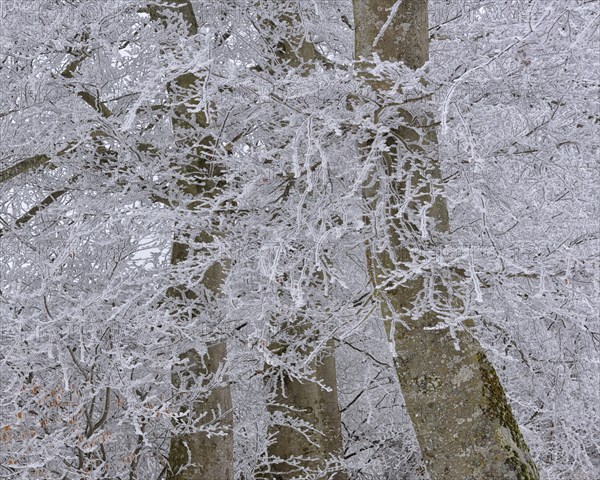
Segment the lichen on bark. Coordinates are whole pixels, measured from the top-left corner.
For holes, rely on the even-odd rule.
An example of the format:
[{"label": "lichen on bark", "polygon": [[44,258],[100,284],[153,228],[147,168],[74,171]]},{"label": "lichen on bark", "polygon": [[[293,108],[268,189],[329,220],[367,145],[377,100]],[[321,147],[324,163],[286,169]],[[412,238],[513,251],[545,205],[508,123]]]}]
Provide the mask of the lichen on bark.
[{"label": "lichen on bark", "polygon": [[509,467],[517,473],[517,480],[536,480],[540,477],[537,469],[529,454],[529,450],[511,409],[497,373],[482,351],[477,354],[483,388],[482,395],[486,403],[481,407],[484,414],[499,424],[497,435],[508,455],[506,462]]},{"label": "lichen on bark", "polygon": [[[432,480],[538,480],[538,474],[496,374],[480,344],[467,330],[467,321],[452,325],[436,306],[422,307],[436,302],[426,299],[439,298],[442,311],[463,311],[460,296],[448,286],[461,282],[456,273],[433,261],[429,264],[424,260],[435,257],[435,250],[447,244],[450,236],[448,208],[444,197],[440,164],[437,154],[435,124],[423,103],[417,109],[413,104],[397,108],[396,123],[380,152],[373,152],[375,141],[366,139],[360,147],[365,158],[375,159],[362,194],[371,212],[387,212],[385,219],[375,216],[364,223],[379,225],[378,236],[383,232],[388,242],[378,244],[376,237],[368,248],[367,261],[374,289],[379,295],[388,332],[395,345],[397,375],[429,475]],[[354,0],[357,66],[374,65],[380,60],[401,62],[412,69],[422,68],[429,59],[428,0]],[[361,75],[362,79],[384,103],[392,85],[384,79]],[[417,235],[423,229],[414,221],[426,214],[427,236]],[[398,203],[406,203],[405,211],[400,213]],[[375,123],[382,123],[375,114]]]}]

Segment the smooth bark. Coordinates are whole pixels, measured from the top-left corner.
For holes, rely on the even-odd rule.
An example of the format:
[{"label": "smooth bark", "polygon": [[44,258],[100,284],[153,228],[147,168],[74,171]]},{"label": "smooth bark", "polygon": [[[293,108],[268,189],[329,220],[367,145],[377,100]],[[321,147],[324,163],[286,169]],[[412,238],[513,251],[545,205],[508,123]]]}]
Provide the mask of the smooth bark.
[{"label": "smooth bark", "polygon": [[[269,472],[261,472],[259,478],[281,480],[306,477],[310,473],[314,479],[347,480],[347,475],[340,469],[338,461],[343,451],[341,424],[341,416],[337,396],[335,350],[334,341],[329,340],[321,358],[313,361],[311,365],[315,373],[315,381],[300,381],[289,376],[285,371],[281,372],[268,366],[266,367],[267,377],[274,388],[274,396],[273,403],[269,405],[269,411],[275,417],[282,414],[290,421],[297,421],[309,425],[313,432],[301,432],[296,428],[280,424],[272,424],[269,428],[269,435],[276,439],[268,446],[268,454],[271,461]],[[314,44],[306,37],[302,24],[302,18],[293,1],[286,9],[279,7],[282,11],[278,19],[285,27],[285,36],[275,40],[278,63],[283,70],[294,69],[302,76],[308,76],[315,67],[315,62],[328,62],[315,48]],[[286,325],[289,335],[302,337],[304,332],[302,322],[307,320],[299,316],[296,325],[292,324]],[[274,355],[286,349],[285,345],[271,344],[270,349]],[[315,279],[315,284],[322,284],[323,279]],[[310,355],[311,351],[307,349],[305,354]]]},{"label": "smooth bark", "polygon": [[[368,261],[374,285],[380,295],[383,315],[395,346],[397,374],[427,469],[432,480],[537,480],[539,476],[496,373],[478,342],[465,330],[457,329],[453,337],[449,328],[427,330],[444,322],[439,314],[433,310],[422,312],[416,320],[410,316],[425,288],[439,298],[444,298],[459,311],[460,302],[447,286],[437,278],[434,285],[428,284],[424,276],[413,278],[393,288],[382,284],[385,280],[408,271],[408,263],[420,260],[417,252],[425,252],[444,244],[448,239],[449,226],[447,205],[440,193],[434,193],[431,180],[440,180],[439,162],[432,153],[436,142],[435,131],[430,118],[416,118],[407,111],[400,111],[404,126],[393,131],[387,141],[388,150],[379,154],[381,164],[363,190],[364,197],[372,208],[384,200],[389,216],[386,229],[390,247],[383,252],[370,249]],[[428,59],[428,16],[426,0],[354,0],[357,58],[364,57],[367,64],[375,53],[383,60],[403,62],[412,69],[422,67]],[[382,199],[381,184],[377,170],[395,178],[391,186],[394,196],[402,202],[411,190],[412,199],[407,216],[392,201]],[[435,225],[431,238],[423,239],[412,216],[426,208],[430,225]],[[388,88],[385,81],[366,78],[376,92]],[[365,153],[372,147],[369,141],[361,146]],[[399,318],[408,328],[395,321]]]},{"label": "smooth bark", "polygon": [[[193,425],[195,429],[207,428],[212,430],[216,427],[217,433],[202,431],[175,436],[171,439],[169,454],[169,480],[192,480],[196,479],[217,480],[225,480],[233,478],[233,418],[231,393],[227,379],[222,373],[227,357],[227,346],[225,340],[207,345],[205,354],[200,354],[194,349],[190,349],[180,354],[181,366],[173,370],[172,379],[175,392],[179,392],[189,403],[182,413],[186,413],[181,423]],[[221,295],[221,288],[227,277],[228,265],[224,262],[214,264],[206,271],[201,284],[215,297]],[[188,259],[189,247],[185,244],[176,241],[173,246],[172,257],[173,265]],[[197,298],[192,292],[181,292],[176,289],[170,289],[170,296],[183,296],[188,300]],[[205,233],[205,240],[211,240]],[[197,394],[207,390],[207,394]]]},{"label": "smooth bark", "polygon": [[[177,435],[171,439],[168,459],[169,463],[168,479],[173,480],[227,480],[233,478],[233,437],[232,430],[233,418],[230,388],[223,373],[227,355],[227,348],[225,340],[207,345],[204,355],[192,348],[180,354],[181,365],[173,370],[173,389],[182,396],[188,404],[182,411],[185,415],[181,423],[194,426],[195,432]],[[179,169],[183,179],[178,182],[179,187],[191,200],[187,208],[196,209],[203,199],[210,200],[222,189],[221,170],[212,158],[214,139],[204,131],[209,127],[209,120],[204,112],[191,112],[187,106],[198,102],[196,98],[203,79],[192,73],[187,73],[177,77],[169,87],[169,94],[177,104],[172,119],[174,133],[181,143],[190,150],[186,165]],[[186,26],[188,35],[196,35],[198,28],[193,8],[189,0],[164,0],[160,6],[150,8],[153,18],[166,24],[169,18],[168,13],[178,14]],[[229,261],[216,262],[208,268],[200,281],[207,294],[208,301],[216,301],[222,294],[222,288],[229,270]],[[189,249],[188,242],[192,240],[185,232],[175,236],[170,263],[176,265],[204,252]],[[190,300],[198,300],[195,293],[184,289],[172,288],[168,292],[170,296]],[[195,242],[207,244],[213,241],[218,232],[206,231],[194,238]],[[208,389],[206,394],[197,394]]]},{"label": "smooth bark", "polygon": [[[270,470],[256,476],[261,479],[288,480],[295,478],[315,478],[333,480],[346,480],[347,476],[339,467],[337,460],[342,452],[341,418],[337,396],[335,356],[333,341],[329,341],[321,359],[313,363],[316,378],[322,384],[328,386],[328,391],[319,384],[311,381],[300,381],[291,377],[284,372],[279,376],[273,368],[271,377],[276,397],[268,409],[276,419],[279,413],[286,417],[286,423],[295,422],[310,425],[310,429],[301,432],[296,428],[279,423],[269,427],[269,433],[275,437],[275,441],[269,446]],[[276,347],[270,346],[273,353],[277,354]]]}]

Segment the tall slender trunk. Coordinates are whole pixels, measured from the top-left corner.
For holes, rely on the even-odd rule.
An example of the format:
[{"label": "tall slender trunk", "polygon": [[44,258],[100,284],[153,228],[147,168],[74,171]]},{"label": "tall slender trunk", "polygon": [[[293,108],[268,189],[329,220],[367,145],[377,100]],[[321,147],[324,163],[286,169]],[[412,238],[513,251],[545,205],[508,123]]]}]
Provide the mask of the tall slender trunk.
[{"label": "tall slender trunk", "polygon": [[[276,439],[267,447],[271,461],[269,472],[260,473],[260,478],[278,480],[306,477],[333,480],[347,480],[347,475],[340,468],[337,460],[343,453],[341,419],[337,395],[335,349],[333,340],[329,340],[321,356],[310,363],[317,381],[300,381],[274,367],[266,366],[267,377],[274,389],[274,399],[268,410],[274,416],[282,414],[290,421],[310,425],[312,432],[302,432],[287,425],[273,424],[269,427],[269,434]],[[288,68],[296,69],[301,76],[308,76],[314,68],[315,61],[327,62],[305,35],[300,14],[296,1],[276,6],[280,14],[278,18],[286,27],[285,37],[275,40],[278,62]],[[288,334],[300,338],[304,336],[305,327],[301,324],[310,320],[300,315],[297,319],[289,322],[285,327]],[[270,349],[274,355],[286,350],[286,345],[271,344]],[[314,278],[315,285],[322,285],[324,278]],[[310,349],[306,349],[305,354],[312,355]]]},{"label": "tall slender trunk", "polygon": [[[192,426],[195,432],[176,435],[171,439],[168,459],[169,465],[168,476],[169,480],[227,480],[233,478],[233,441],[232,428],[233,418],[230,388],[222,372],[227,358],[227,346],[224,340],[207,345],[205,354],[200,354],[196,349],[189,349],[178,355],[182,363],[173,369],[172,380],[175,394],[183,399],[185,416],[180,423]],[[195,74],[185,73],[176,78],[169,86],[169,95],[177,102],[171,124],[181,146],[189,150],[185,166],[180,169],[179,188],[193,200],[187,208],[197,209],[201,199],[209,200],[218,194],[223,186],[222,172],[212,159],[214,138],[205,132],[209,125],[209,120],[204,110],[190,111],[189,105],[197,103],[197,92],[204,80]],[[162,0],[160,5],[151,7],[151,14],[155,20],[167,22],[169,17],[163,13],[167,10],[178,13],[186,26],[188,35],[196,35],[198,30],[194,11],[190,0]],[[187,233],[175,234],[170,263],[176,265],[204,252],[189,248],[189,242],[210,244],[220,232],[208,230],[191,239]],[[222,294],[222,289],[229,270],[229,262],[225,260],[211,265],[200,280],[208,301],[216,301]],[[187,300],[197,300],[197,294],[189,290],[172,287],[168,292],[170,296]],[[203,428],[211,428],[210,435]]]},{"label": "tall slender trunk", "polygon": [[[275,442],[269,445],[268,451],[271,462],[269,471],[258,475],[257,478],[279,480],[286,480],[294,478],[315,478],[333,480],[346,480],[347,476],[339,467],[337,460],[342,452],[340,411],[337,398],[335,356],[333,341],[329,341],[322,357],[312,363],[318,383],[310,381],[300,381],[291,377],[284,372],[278,378],[277,371],[273,369],[271,378],[275,391],[274,403],[268,408],[272,415],[283,414],[289,422],[309,424],[311,429],[303,432],[290,426],[279,424],[270,426],[269,433],[275,437]],[[277,350],[271,346],[272,353],[277,354]],[[320,384],[326,385],[329,391],[325,390]],[[271,367],[266,367],[268,376]]]},{"label": "tall slender trunk", "polygon": [[[428,115],[413,115],[407,110],[399,111],[403,126],[394,129],[386,140],[386,148],[378,154],[378,164],[362,195],[373,209],[382,202],[388,214],[385,227],[389,247],[383,251],[372,248],[367,257],[374,285],[381,297],[383,315],[395,346],[397,374],[428,472],[433,480],[483,479],[488,480],[537,480],[539,476],[496,373],[478,342],[464,330],[436,329],[444,320],[437,309],[423,306],[428,298],[441,299],[459,311],[460,301],[438,274],[432,271],[424,274],[409,274],[409,263],[417,264],[448,240],[449,222],[446,202],[439,192],[439,161],[432,156],[436,141],[435,130]],[[356,56],[368,58],[376,54],[383,60],[404,62],[412,70],[423,66],[428,59],[428,13],[426,0],[354,0]],[[385,178],[396,178],[386,185],[399,202],[395,203],[382,197],[381,188]],[[422,227],[414,222],[425,210],[431,237],[422,236]],[[385,81],[367,78],[374,90],[381,92],[387,88]],[[409,201],[408,209],[400,210],[399,203]],[[368,140],[362,147],[365,152],[372,148]],[[403,328],[398,319],[409,327]]]},{"label": "tall slender trunk", "polygon": [[[196,349],[190,349],[178,355],[182,364],[173,370],[172,379],[174,390],[187,400],[188,404],[184,411],[186,415],[181,423],[193,425],[195,429],[210,427],[211,433],[200,431],[178,435],[171,439],[168,459],[170,480],[227,480],[233,478],[233,438],[232,431],[233,421],[231,393],[227,380],[222,373],[227,358],[227,346],[225,340],[207,345],[205,354],[200,354]],[[221,288],[226,278],[228,267],[227,262],[213,264],[206,272],[200,283],[215,297],[221,295]],[[172,264],[187,260],[189,253],[189,247],[179,239],[175,239],[172,251]],[[193,301],[196,297],[193,292],[182,292],[172,289],[171,296],[181,296]],[[201,396],[197,393],[207,390],[209,392]],[[209,235],[205,233],[206,240],[210,241]]]}]

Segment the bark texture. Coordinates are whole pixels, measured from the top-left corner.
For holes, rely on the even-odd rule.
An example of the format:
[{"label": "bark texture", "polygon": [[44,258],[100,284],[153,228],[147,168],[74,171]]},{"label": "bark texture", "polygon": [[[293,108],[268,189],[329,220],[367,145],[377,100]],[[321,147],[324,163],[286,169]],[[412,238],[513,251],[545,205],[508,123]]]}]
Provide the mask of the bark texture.
[{"label": "bark texture", "polygon": [[[181,435],[172,439],[169,452],[170,480],[194,480],[203,479],[212,480],[233,478],[233,453],[231,433],[232,413],[231,396],[227,384],[211,388],[209,394],[194,401],[188,414],[191,421],[199,419],[200,426],[218,425],[220,435],[208,435],[202,432]],[[191,349],[179,357],[189,362],[186,366],[185,381],[181,374],[173,375],[173,382],[176,389],[184,388],[193,395],[193,390],[198,388],[198,378],[206,384],[218,373],[227,354],[225,342],[220,342],[208,346],[206,355],[199,355],[197,351]]]},{"label": "bark texture", "polygon": [[[202,355],[193,349],[188,350],[180,355],[181,366],[173,370],[172,379],[174,390],[189,402],[183,412],[185,415],[182,422],[196,429],[200,428],[217,429],[217,434],[202,431],[179,435],[171,439],[169,454],[169,470],[168,479],[173,480],[227,480],[233,478],[233,437],[232,433],[233,419],[231,394],[227,379],[222,374],[227,355],[226,341],[222,341],[207,345],[206,353]],[[228,266],[216,262],[206,272],[201,283],[213,296],[218,296],[227,275]],[[172,264],[188,259],[189,248],[185,243],[175,242],[172,251]],[[169,293],[173,296],[183,296],[190,301],[196,298],[193,292],[172,289]]]},{"label": "bark texture", "polygon": [[[274,402],[269,407],[269,412],[280,421],[269,428],[269,435],[275,439],[268,448],[268,454],[271,460],[269,472],[262,472],[257,475],[260,479],[287,480],[294,478],[309,478],[326,480],[347,480],[347,476],[340,468],[338,461],[343,451],[340,413],[337,394],[335,352],[334,341],[329,341],[321,358],[314,361],[311,365],[315,372],[315,376],[326,388],[314,382],[307,381],[301,382],[285,373],[266,365],[267,378],[274,388]],[[282,72],[294,70],[302,76],[309,76],[318,62],[327,65],[327,59],[321,55],[307,37],[303,27],[301,15],[296,1],[283,4],[274,3],[278,13],[279,29],[285,31],[283,36],[276,30],[273,22],[266,20],[267,37],[273,39],[278,67],[273,67],[273,75],[279,67]],[[299,316],[297,324],[286,325],[286,329],[291,336],[304,336],[303,319]],[[312,430],[303,433],[285,424],[290,421],[300,421]],[[276,355],[284,352],[287,345],[272,344],[269,349]],[[315,283],[322,284],[323,278],[315,278]],[[311,351],[306,349],[305,355],[310,355]]]},{"label": "bark texture", "polygon": [[[342,454],[342,444],[341,421],[337,395],[335,358],[333,341],[330,341],[322,358],[314,364],[316,378],[330,390],[328,391],[315,382],[301,381],[292,378],[284,372],[280,376],[272,375],[276,395],[275,402],[269,408],[270,412],[280,423],[270,428],[269,432],[276,440],[269,447],[269,455],[271,459],[270,470],[257,476],[262,479],[287,480],[294,478],[309,478],[333,480],[346,480],[347,476],[339,467],[336,460]],[[299,421],[311,427],[302,433],[284,423]],[[281,420],[284,415],[286,420]],[[326,467],[329,462],[331,467]]]},{"label": "bark texture", "polygon": [[[230,388],[223,373],[227,355],[226,341],[221,341],[206,346],[206,353],[202,354],[192,348],[180,354],[181,364],[173,370],[172,379],[174,390],[187,403],[181,423],[191,427],[196,431],[173,437],[170,441],[168,479],[173,480],[224,480],[233,479],[233,441],[232,428],[233,418]],[[178,141],[190,150],[185,165],[179,168],[182,179],[178,183],[179,189],[191,199],[187,207],[193,209],[201,208],[203,201],[214,197],[223,186],[222,171],[212,158],[214,138],[206,132],[210,122],[204,110],[191,112],[189,107],[199,102],[197,95],[204,79],[192,73],[186,73],[175,79],[169,86],[169,93],[177,105],[172,118],[173,130]],[[182,19],[188,35],[196,35],[198,28],[193,8],[190,0],[163,0],[160,5],[149,7],[153,19],[167,25],[173,15]],[[188,260],[191,256],[202,255],[202,251],[189,249],[188,242],[210,244],[220,232],[206,231],[191,239],[183,227],[182,233],[175,235],[170,262],[175,265]],[[222,290],[229,268],[228,261],[213,263],[199,280],[205,292],[207,301],[213,301],[222,295]],[[197,293],[181,288],[171,288],[168,292],[170,296],[187,300],[197,300]],[[212,430],[210,434],[201,429]]]},{"label": "bark texture", "polygon": [[[442,196],[433,192],[430,179],[440,179],[439,162],[431,153],[436,142],[434,126],[429,118],[416,118],[403,109],[400,113],[404,126],[393,131],[387,141],[388,150],[380,154],[381,163],[362,193],[372,208],[384,200],[389,220],[385,227],[390,246],[387,251],[370,251],[368,260],[373,282],[381,297],[383,315],[395,345],[397,374],[428,472],[432,480],[537,480],[539,475],[514,417],[496,373],[478,342],[464,330],[456,332],[459,350],[448,328],[429,330],[443,321],[436,311],[423,311],[416,320],[407,315],[417,306],[424,289],[431,289],[432,294],[447,301],[459,310],[460,302],[442,281],[426,284],[424,276],[403,282],[400,287],[391,287],[382,280],[408,271],[408,263],[419,260],[417,252],[425,252],[444,244],[448,237],[449,226],[447,206]],[[366,62],[376,54],[383,60],[402,61],[412,69],[420,68],[428,59],[428,13],[426,0],[354,0],[357,58],[364,57]],[[427,209],[427,216],[434,230],[430,238],[423,239],[414,220],[423,209]],[[385,201],[379,189],[382,183],[376,175],[383,174],[395,179],[388,186],[393,194]],[[402,211],[388,199],[404,200],[410,190],[412,198],[408,211]],[[366,78],[375,91],[386,89],[385,81]],[[391,322],[398,317],[411,328]],[[370,141],[361,146],[367,152],[370,148]]]}]

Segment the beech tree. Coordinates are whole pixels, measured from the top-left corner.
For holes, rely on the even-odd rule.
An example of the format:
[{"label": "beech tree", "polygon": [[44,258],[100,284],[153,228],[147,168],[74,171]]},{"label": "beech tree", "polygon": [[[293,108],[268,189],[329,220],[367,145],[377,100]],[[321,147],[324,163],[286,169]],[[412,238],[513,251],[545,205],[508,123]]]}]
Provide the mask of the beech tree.
[{"label": "beech tree", "polygon": [[[185,480],[194,478],[223,479],[233,478],[232,406],[230,389],[226,378],[222,378],[227,352],[226,339],[218,338],[204,347],[206,352],[202,355],[193,347],[180,353],[181,365],[176,366],[172,375],[175,392],[181,392],[186,398],[187,405],[180,414],[184,432],[191,431],[171,438],[168,461],[169,478]],[[182,165],[175,167],[180,169],[180,179],[178,183],[183,193],[182,200],[187,203],[186,207],[193,212],[204,206],[203,198],[216,197],[223,183],[221,168],[213,159],[215,139],[208,130],[210,105],[203,105],[203,99],[196,97],[207,77],[184,71],[166,86],[173,99],[172,123],[175,142],[182,144],[187,154]],[[170,295],[188,302],[201,299],[201,304],[208,312],[207,304],[223,294],[222,290],[230,261],[224,259],[212,263],[201,275],[200,282],[201,288],[171,286]],[[176,232],[171,251],[171,262],[175,265],[202,255],[206,249],[197,249],[190,247],[190,242],[196,245],[211,244],[219,233],[212,225],[219,222],[215,220],[209,223],[202,232],[191,233],[185,225],[176,225]],[[188,0],[180,1],[166,1],[157,8],[150,7],[151,18],[169,28],[169,21],[176,23],[181,18],[189,36],[198,35],[198,26],[193,7]],[[193,306],[192,320],[199,307]],[[169,50],[169,45],[161,45],[165,49]],[[209,432],[203,427],[209,425]],[[189,316],[182,321],[190,320]]]},{"label": "beech tree", "polygon": [[44,0],[0,5],[0,258],[1,376],[0,463],[3,478],[232,478],[338,479],[595,478],[600,468],[598,333],[598,147],[597,6],[585,0],[464,2],[411,0],[310,2],[294,0],[280,2],[167,0],[79,1]]},{"label": "beech tree", "polygon": [[[402,105],[393,112],[384,97],[381,107],[372,114],[373,125],[385,121],[384,128],[363,144],[364,155],[373,170],[363,191],[374,213],[383,212],[383,218],[369,218],[379,236],[368,255],[371,274],[376,290],[381,292],[382,311],[394,345],[396,368],[406,404],[431,479],[496,478],[540,478],[507,400],[496,373],[477,341],[466,331],[456,316],[463,309],[452,285],[456,272],[431,261],[436,249],[448,242],[449,222],[447,206],[440,185],[441,175],[435,147],[436,139],[435,126],[430,115],[416,101],[416,109]],[[427,63],[429,55],[428,2],[424,0],[405,0],[401,2],[374,2],[356,0],[354,4],[356,40],[356,53],[359,58],[370,57],[376,52],[383,61],[400,61],[413,70]],[[376,77],[371,83],[375,91],[391,89],[394,85]],[[383,239],[383,246],[376,245]]]}]

